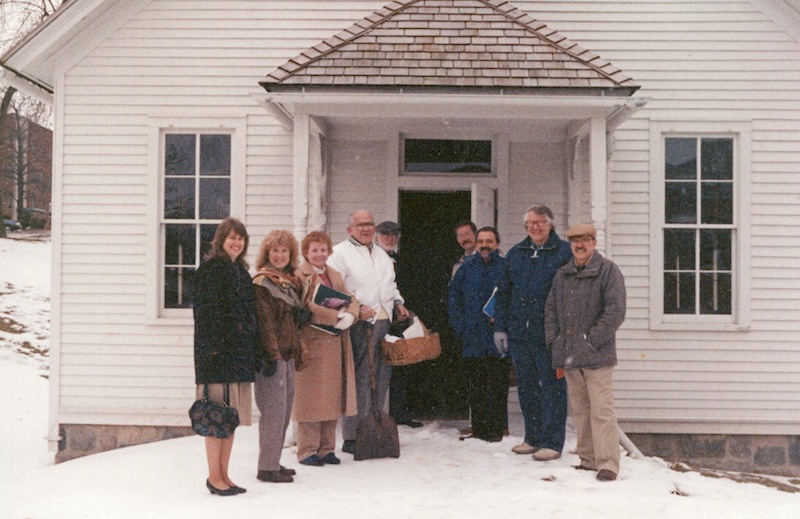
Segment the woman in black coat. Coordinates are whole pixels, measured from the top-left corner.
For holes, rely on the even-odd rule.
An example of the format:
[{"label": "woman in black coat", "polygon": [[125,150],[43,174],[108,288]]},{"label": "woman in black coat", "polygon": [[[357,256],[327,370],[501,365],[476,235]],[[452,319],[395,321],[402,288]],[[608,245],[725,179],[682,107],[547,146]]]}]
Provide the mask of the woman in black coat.
[{"label": "woman in black coat", "polygon": [[[226,218],[217,228],[207,260],[197,271],[194,292],[195,345],[194,355],[198,399],[202,397],[204,385],[208,383],[210,400],[222,403],[225,384],[229,389],[231,405],[238,410],[241,425],[252,425],[252,383],[254,379],[255,355],[259,334],[254,293],[247,264],[244,260],[249,242],[247,231],[241,222],[233,218]],[[227,473],[234,437],[226,438],[205,437],[205,442],[209,473],[206,485],[210,493],[218,495],[234,495],[247,491],[232,482]]]}]

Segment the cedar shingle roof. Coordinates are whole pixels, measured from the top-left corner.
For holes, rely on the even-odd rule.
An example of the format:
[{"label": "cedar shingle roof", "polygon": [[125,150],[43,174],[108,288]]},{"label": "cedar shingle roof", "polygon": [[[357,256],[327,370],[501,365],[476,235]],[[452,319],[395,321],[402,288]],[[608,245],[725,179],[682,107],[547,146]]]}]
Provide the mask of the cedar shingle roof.
[{"label": "cedar shingle roof", "polygon": [[531,89],[566,89],[631,95],[639,87],[617,68],[562,36],[504,0],[396,0],[352,26],[305,51],[268,75],[261,83],[268,91],[373,89],[381,90],[417,89],[449,87],[456,89],[502,89],[510,94],[516,91],[530,93]]}]

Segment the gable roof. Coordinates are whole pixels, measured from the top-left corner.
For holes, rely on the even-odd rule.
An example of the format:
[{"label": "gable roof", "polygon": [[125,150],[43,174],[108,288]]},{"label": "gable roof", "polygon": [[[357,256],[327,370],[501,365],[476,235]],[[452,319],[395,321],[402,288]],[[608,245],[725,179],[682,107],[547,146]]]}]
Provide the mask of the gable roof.
[{"label": "gable roof", "polygon": [[396,0],[341,32],[317,44],[279,67],[259,83],[270,92],[370,89],[375,90],[410,90],[446,88],[462,90],[501,90],[505,93],[529,93],[547,90],[616,95],[630,95],[640,87],[618,69],[598,56],[574,43],[504,0]]}]

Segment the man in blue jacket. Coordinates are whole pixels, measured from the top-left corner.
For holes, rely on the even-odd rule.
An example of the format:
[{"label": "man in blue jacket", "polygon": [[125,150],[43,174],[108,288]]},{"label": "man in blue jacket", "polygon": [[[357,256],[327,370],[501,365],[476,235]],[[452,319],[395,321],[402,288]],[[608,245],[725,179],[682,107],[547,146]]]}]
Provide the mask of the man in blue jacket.
[{"label": "man in blue jacket", "polygon": [[566,383],[562,372],[553,369],[551,354],[545,342],[544,319],[546,300],[556,272],[573,257],[569,243],[559,238],[555,231],[553,212],[545,205],[534,205],[525,212],[524,222],[528,237],[510,250],[507,256],[506,274],[498,290],[499,300],[494,338],[498,351],[509,350],[515,368],[519,400],[525,427],[525,441],[511,450],[518,454],[532,454],[537,461],[546,461],[559,458],[564,445],[567,410]]},{"label": "man in blue jacket", "polygon": [[501,442],[506,424],[506,414],[510,365],[506,353],[499,352],[494,345],[494,321],[489,310],[483,308],[494,293],[494,289],[503,277],[506,260],[500,256],[498,231],[492,227],[484,227],[477,232],[477,254],[467,257],[462,266],[457,270],[449,288],[448,299],[449,320],[462,345],[462,356],[469,383],[469,400],[472,410],[472,436],[490,442]]}]

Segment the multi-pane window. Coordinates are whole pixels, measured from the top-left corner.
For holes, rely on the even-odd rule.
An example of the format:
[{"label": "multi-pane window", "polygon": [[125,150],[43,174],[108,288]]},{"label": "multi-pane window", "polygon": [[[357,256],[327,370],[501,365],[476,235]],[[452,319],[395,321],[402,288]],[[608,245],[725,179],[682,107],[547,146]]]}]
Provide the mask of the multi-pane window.
[{"label": "multi-pane window", "polygon": [[403,173],[429,173],[488,174],[492,172],[492,142],[488,140],[465,140],[405,139],[404,144],[404,160]]},{"label": "multi-pane window", "polygon": [[182,133],[165,133],[164,138],[162,237],[163,235],[163,308],[191,308],[194,275],[204,255],[208,252],[217,224],[230,214],[231,200],[231,134]]},{"label": "multi-pane window", "polygon": [[734,216],[734,139],[726,137],[667,137],[665,141],[665,186],[664,243],[663,308],[665,314],[706,314],[731,315],[733,311],[734,236],[736,231]]}]

